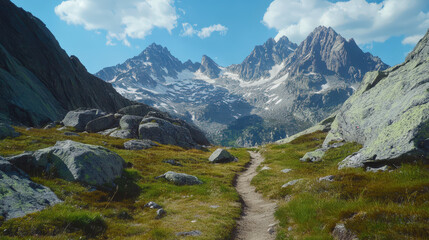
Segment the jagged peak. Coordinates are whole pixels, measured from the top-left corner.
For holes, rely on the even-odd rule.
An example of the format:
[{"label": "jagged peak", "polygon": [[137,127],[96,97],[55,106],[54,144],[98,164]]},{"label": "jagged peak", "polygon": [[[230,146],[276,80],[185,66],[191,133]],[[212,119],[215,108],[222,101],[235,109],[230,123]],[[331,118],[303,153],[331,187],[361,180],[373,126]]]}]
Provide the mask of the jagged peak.
[{"label": "jagged peak", "polygon": [[171,55],[170,50],[169,52],[168,48],[164,47],[161,45],[155,44],[157,43],[152,43],[137,56],[143,56],[147,55],[156,54]]},{"label": "jagged peak", "polygon": [[409,53],[406,59],[406,61],[409,61],[420,58],[428,58],[429,56],[429,28],[428,30],[423,38],[419,40],[412,52]]},{"label": "jagged peak", "polygon": [[214,64],[215,66],[219,66],[218,65],[216,62],[206,55],[204,55],[202,56],[201,65],[204,65],[205,66]]}]

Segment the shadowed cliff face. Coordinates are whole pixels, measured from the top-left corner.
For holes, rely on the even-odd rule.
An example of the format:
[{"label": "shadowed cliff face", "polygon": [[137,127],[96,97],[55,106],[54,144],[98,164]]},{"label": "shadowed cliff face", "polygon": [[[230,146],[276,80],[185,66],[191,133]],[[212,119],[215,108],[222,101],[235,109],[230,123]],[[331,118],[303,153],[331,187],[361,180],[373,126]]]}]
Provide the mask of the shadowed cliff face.
[{"label": "shadowed cliff face", "polygon": [[109,112],[113,112],[132,103],[117,93],[110,84],[106,83],[89,73],[76,57],[68,55],[60,46],[55,38],[42,22],[27,12],[17,7],[8,0],[2,0],[0,4],[0,57],[0,119],[9,119],[13,122],[29,125],[40,125],[47,122],[60,119],[67,111],[81,107],[98,108]]}]

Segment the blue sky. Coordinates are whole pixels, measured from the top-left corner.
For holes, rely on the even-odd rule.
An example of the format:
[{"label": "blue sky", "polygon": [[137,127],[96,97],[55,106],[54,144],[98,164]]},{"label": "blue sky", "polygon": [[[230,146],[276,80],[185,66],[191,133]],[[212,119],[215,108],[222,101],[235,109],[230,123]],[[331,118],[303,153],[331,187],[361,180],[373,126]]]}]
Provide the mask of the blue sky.
[{"label": "blue sky", "polygon": [[378,56],[389,65],[394,65],[402,62],[408,52],[412,50],[416,42],[426,31],[429,26],[429,0],[381,0],[375,1],[355,0],[339,1],[315,0],[141,0],[12,0],[16,5],[25,9],[43,21],[69,55],[76,55],[92,74],[103,68],[124,62],[128,58],[138,55],[144,48],[154,42],[167,47],[171,53],[182,61],[189,59],[199,62],[203,54],[210,56],[219,64],[223,66],[241,62],[252,50],[255,46],[263,43],[269,38],[285,35],[298,44],[317,25],[329,25],[346,38],[354,38],[363,50]]}]

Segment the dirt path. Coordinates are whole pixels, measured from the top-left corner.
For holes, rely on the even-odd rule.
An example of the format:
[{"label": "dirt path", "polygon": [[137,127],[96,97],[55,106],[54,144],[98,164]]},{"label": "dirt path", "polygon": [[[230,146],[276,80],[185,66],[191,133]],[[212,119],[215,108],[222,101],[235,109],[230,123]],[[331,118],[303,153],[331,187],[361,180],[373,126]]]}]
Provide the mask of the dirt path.
[{"label": "dirt path", "polygon": [[254,152],[249,152],[251,155],[251,164],[245,172],[244,172],[238,177],[236,189],[242,198],[245,204],[244,213],[242,217],[238,222],[237,234],[235,240],[274,240],[276,235],[275,231],[269,231],[276,222],[274,215],[276,203],[263,198],[261,194],[255,192],[255,188],[250,183],[253,177],[257,175],[256,169],[264,160],[260,153]]}]

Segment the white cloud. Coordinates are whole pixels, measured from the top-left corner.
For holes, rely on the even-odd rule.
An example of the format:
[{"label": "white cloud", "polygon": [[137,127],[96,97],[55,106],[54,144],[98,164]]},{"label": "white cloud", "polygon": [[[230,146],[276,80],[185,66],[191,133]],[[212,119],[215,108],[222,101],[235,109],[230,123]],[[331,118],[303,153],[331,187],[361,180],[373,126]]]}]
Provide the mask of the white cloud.
[{"label": "white cloud", "polygon": [[65,0],[55,8],[55,13],[63,20],[70,24],[83,25],[85,29],[98,31],[103,30],[107,30],[107,45],[115,45],[115,40],[121,41],[128,46],[130,45],[128,38],[142,39],[151,33],[152,29],[157,28],[164,28],[170,32],[176,27],[178,16],[175,9],[173,0],[123,0],[119,1],[115,0]]},{"label": "white cloud", "polygon": [[413,45],[417,44],[420,39],[423,38],[424,35],[412,35],[414,36],[406,37],[402,42],[402,44],[407,45],[405,44]]},{"label": "white cloud", "polygon": [[405,36],[403,43],[408,44],[418,36],[425,32],[429,26],[429,13],[421,10],[429,6],[429,1],[425,0],[385,0],[380,3],[370,3],[365,0],[350,0],[333,3],[326,0],[274,0],[267,9],[262,22],[267,26],[278,30],[277,39],[285,35],[292,40],[299,43],[301,41],[319,25],[330,26],[347,38],[353,38],[360,44],[366,44],[374,41],[379,42],[383,42],[393,36]]},{"label": "white cloud", "polygon": [[210,37],[213,32],[219,32],[220,35],[224,35],[228,32],[228,28],[220,24],[210,25],[212,26],[206,27],[205,27],[200,30],[195,29],[196,25],[192,25],[189,23],[183,23],[182,25],[183,29],[181,35],[182,36],[191,36],[196,35],[202,39]]}]

